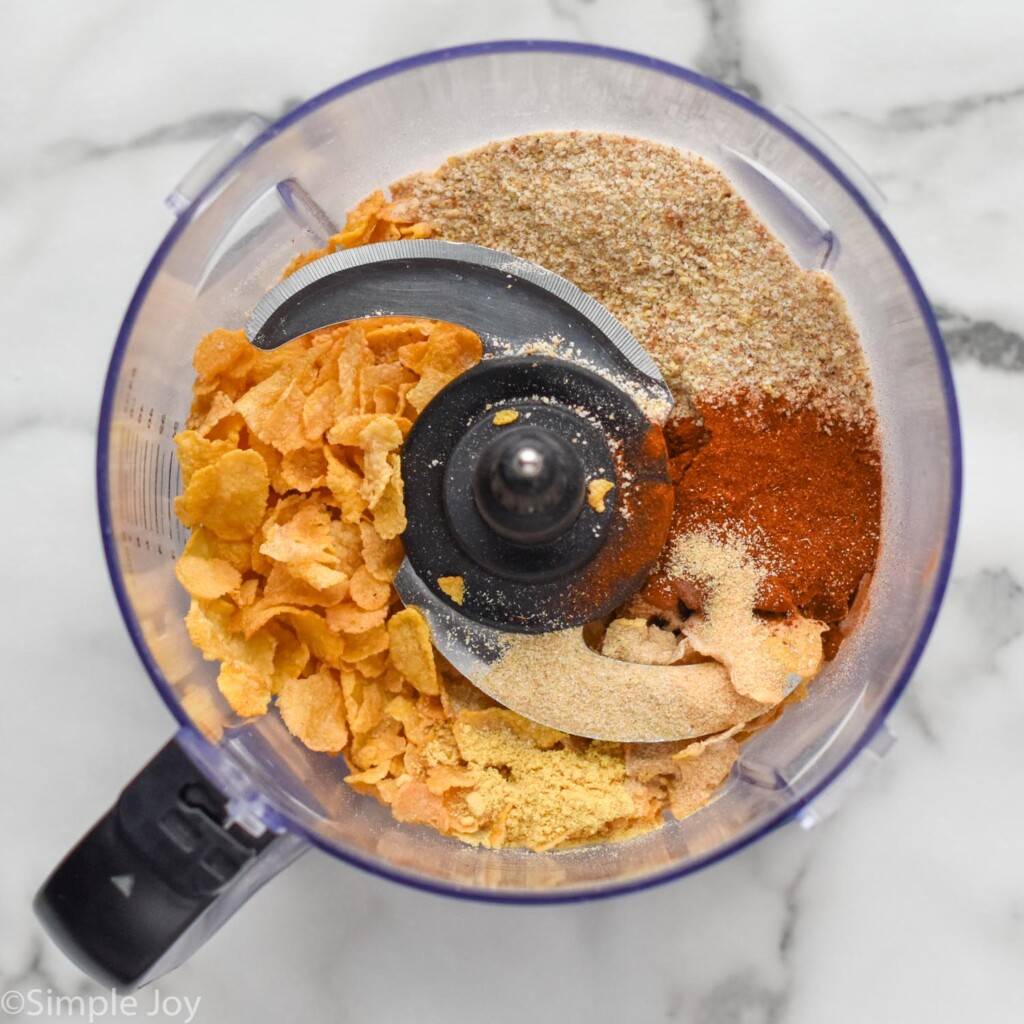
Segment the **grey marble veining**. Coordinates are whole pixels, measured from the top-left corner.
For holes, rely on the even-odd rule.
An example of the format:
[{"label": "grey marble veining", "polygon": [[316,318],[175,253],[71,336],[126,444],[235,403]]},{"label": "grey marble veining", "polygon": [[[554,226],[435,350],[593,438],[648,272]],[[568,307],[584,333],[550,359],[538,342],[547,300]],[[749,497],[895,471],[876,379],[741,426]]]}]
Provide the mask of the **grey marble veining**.
[{"label": "grey marble veining", "polygon": [[1024,102],[1024,85],[996,91],[966,95],[949,100],[939,100],[899,106],[890,109],[878,123],[887,130],[904,133],[929,130],[938,127],[952,127],[976,112],[1007,104]]},{"label": "grey marble veining", "polygon": [[700,72],[723,82],[744,93],[756,101],[762,99],[762,88],[751,78],[744,60],[744,54],[747,42],[743,32],[742,7],[740,0],[700,0],[700,5],[707,20],[708,30],[708,39],[696,55],[694,66]]},{"label": "grey marble veining", "polygon": [[885,191],[885,216],[921,276],[953,360],[967,450],[964,516],[953,582],[929,648],[891,722],[900,742],[834,817],[808,832],[791,825],[694,878],[622,899],[567,907],[503,908],[461,903],[408,891],[311,853],[262,892],[192,962],[157,984],[164,995],[201,996],[198,1022],[279,1019],[695,1022],[699,1024],[853,1024],[1024,1020],[1024,829],[1019,792],[1024,764],[1024,472],[1020,472],[1024,422],[1024,72],[1024,8],[1004,0],[940,7],[919,0],[830,5],[803,0],[495,0],[396,0],[327,6],[309,0],[129,5],[111,0],[55,3],[0,8],[0,37],[10,42],[0,67],[0,260],[4,363],[0,371],[0,535],[4,557],[4,710],[0,722],[6,820],[0,857],[0,992],[35,990],[85,996],[103,993],[58,955],[29,913],[31,895],[46,873],[172,729],[122,628],[103,565],[93,501],[94,424],[109,350],[131,291],[170,222],[161,200],[202,153],[250,110],[272,119],[335,82],[410,53],[489,37],[569,38],[640,50],[717,77],[772,107],[793,106],[831,135]]},{"label": "grey marble veining", "polygon": [[954,361],[971,360],[983,366],[1014,372],[1024,371],[1024,336],[989,319],[975,320],[964,314],[943,306],[935,306],[935,314],[950,356]]}]

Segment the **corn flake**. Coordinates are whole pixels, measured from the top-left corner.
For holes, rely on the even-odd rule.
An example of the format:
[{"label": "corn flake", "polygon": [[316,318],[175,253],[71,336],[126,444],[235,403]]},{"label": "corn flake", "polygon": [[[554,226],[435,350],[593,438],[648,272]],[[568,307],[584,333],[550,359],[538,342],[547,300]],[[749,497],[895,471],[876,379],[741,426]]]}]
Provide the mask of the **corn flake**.
[{"label": "corn flake", "polygon": [[373,508],[380,499],[392,477],[394,470],[389,454],[401,446],[403,437],[396,420],[390,416],[375,416],[358,434],[358,443],[363,452],[363,474],[364,478],[361,488],[361,493],[368,507]]},{"label": "corn flake", "polygon": [[264,532],[264,540],[259,549],[260,553],[275,561],[285,563],[299,563],[318,562],[328,566],[336,566],[339,560],[333,549],[333,539],[331,529],[331,518],[325,505],[317,500],[308,500],[299,506],[286,522],[273,522]]},{"label": "corn flake", "polygon": [[278,599],[266,596],[241,609],[237,617],[237,622],[244,637],[250,638],[260,630],[270,621],[286,613],[304,611],[303,607],[297,603],[287,604]]},{"label": "corn flake", "polygon": [[425,783],[417,780],[411,780],[398,789],[391,803],[392,814],[400,821],[427,825],[441,831],[448,831],[450,827],[450,818],[442,797],[432,793]]},{"label": "corn flake", "polygon": [[341,680],[350,729],[354,735],[369,734],[383,721],[386,694],[375,682],[366,678],[358,671],[342,672]]},{"label": "corn flake", "polygon": [[349,594],[353,602],[361,608],[367,611],[373,611],[386,607],[391,599],[391,585],[375,578],[364,565],[357,568],[349,581]]},{"label": "corn flake", "polygon": [[311,750],[336,754],[343,749],[348,739],[343,693],[339,680],[331,670],[323,669],[313,675],[285,680],[277,697],[277,706],[287,728]]},{"label": "corn flake", "polygon": [[404,754],[407,742],[401,732],[401,724],[389,716],[385,716],[368,734],[355,736],[351,748],[351,759],[356,766],[364,770],[391,761],[394,757]]},{"label": "corn flake", "polygon": [[400,539],[396,536],[386,540],[378,533],[373,524],[365,521],[359,524],[362,546],[362,557],[369,573],[377,579],[389,583],[393,581],[404,557],[404,549]]},{"label": "corn flake", "polygon": [[328,569],[315,563],[299,563],[292,565],[275,563],[266,579],[262,599],[270,604],[281,603],[303,606],[329,606],[343,599],[347,590],[347,578],[336,570],[328,570],[338,582],[323,589],[319,589],[295,573],[300,572],[314,573],[321,569]]},{"label": "corn flake", "polygon": [[438,578],[437,582],[440,589],[456,604],[462,606],[464,599],[464,578],[461,576],[446,576]]},{"label": "corn flake", "polygon": [[365,340],[377,358],[384,357],[391,361],[397,358],[399,350],[405,345],[421,342],[425,344],[433,325],[431,321],[402,318],[381,318],[367,324],[365,331]]},{"label": "corn flake", "polygon": [[327,608],[325,614],[328,625],[331,630],[340,634],[356,634],[365,632],[376,627],[384,625],[387,617],[388,607],[384,606],[377,609],[368,611],[361,608],[352,601],[342,601]]},{"label": "corn flake", "polygon": [[327,464],[326,483],[336,507],[341,510],[343,521],[354,524],[359,523],[368,505],[362,493],[362,476],[357,470],[341,459],[328,447],[323,450]]},{"label": "corn flake", "polygon": [[239,589],[242,581],[240,572],[227,561],[216,558],[201,558],[195,555],[183,554],[178,560],[175,566],[175,573],[178,580],[191,596],[205,600],[212,600]]},{"label": "corn flake", "polygon": [[614,483],[606,479],[595,479],[588,482],[587,495],[587,502],[594,511],[600,514],[605,512],[606,508],[606,497],[608,493],[614,489]]},{"label": "corn flake", "polygon": [[222,538],[229,540],[240,540],[251,536],[260,526],[266,509],[269,487],[266,465],[258,453],[248,450],[233,450],[223,455],[213,463],[195,472],[184,492],[175,502],[175,511],[185,526],[203,525]]},{"label": "corn flake", "polygon": [[338,669],[342,668],[346,645],[344,639],[330,630],[324,618],[315,612],[307,609],[290,610],[282,615],[293,628],[298,637],[316,657]]},{"label": "corn flake", "polygon": [[203,559],[221,559],[229,563],[241,574],[249,572],[252,568],[251,551],[251,542],[247,539],[236,541],[228,541],[202,527],[197,527],[193,531],[185,547],[183,554],[196,556]]},{"label": "corn flake", "polygon": [[416,608],[408,607],[391,616],[387,626],[390,643],[389,655],[393,664],[419,692],[435,695],[440,692],[429,626],[421,612]]},{"label": "corn flake", "polygon": [[390,637],[388,629],[381,625],[368,629],[356,634],[346,635],[344,651],[344,660],[351,664],[362,664],[365,660],[388,650]]},{"label": "corn flake", "polygon": [[271,680],[253,669],[250,664],[243,662],[223,661],[216,684],[235,713],[243,717],[255,717],[266,713],[272,694]]},{"label": "corn flake", "polygon": [[218,377],[234,367],[247,362],[251,357],[253,350],[243,330],[232,331],[216,329],[202,338],[193,355],[193,366],[200,378],[212,379]]},{"label": "corn flake", "polygon": [[230,441],[225,440],[211,441],[201,435],[198,431],[186,430],[174,436],[180,466],[183,483],[186,487],[196,471],[212,464],[235,447]]},{"label": "corn flake", "polygon": [[341,387],[336,379],[328,379],[316,387],[306,398],[303,405],[302,418],[305,439],[310,442],[319,442],[333,424],[337,414],[337,406],[341,393]]},{"label": "corn flake", "polygon": [[190,639],[209,661],[227,661],[251,665],[258,675],[268,678],[273,674],[273,657],[276,642],[273,637],[254,630],[248,636],[235,626],[236,607],[226,600],[204,601],[193,600],[185,620]]},{"label": "corn flake", "polygon": [[326,484],[327,461],[322,447],[304,447],[295,449],[282,456],[279,472],[281,480],[287,489],[293,489],[303,492],[309,492]]},{"label": "corn flake", "polygon": [[391,475],[379,499],[372,509],[373,515],[373,527],[383,540],[389,540],[399,537],[406,527],[407,523],[404,500],[404,482],[401,475],[401,458],[396,452],[387,456],[391,467]]},{"label": "corn flake", "polygon": [[482,346],[478,336],[464,327],[439,322],[431,331],[419,365],[420,381],[407,395],[409,403],[420,412],[439,391],[463,372],[478,363],[482,357]]},{"label": "corn flake", "polygon": [[314,382],[312,357],[305,353],[292,364],[287,364],[272,375],[245,393],[236,403],[237,410],[243,416],[248,427],[261,441],[275,448],[283,454],[305,445],[306,437],[303,422],[303,412],[307,396],[306,387],[311,390]]}]

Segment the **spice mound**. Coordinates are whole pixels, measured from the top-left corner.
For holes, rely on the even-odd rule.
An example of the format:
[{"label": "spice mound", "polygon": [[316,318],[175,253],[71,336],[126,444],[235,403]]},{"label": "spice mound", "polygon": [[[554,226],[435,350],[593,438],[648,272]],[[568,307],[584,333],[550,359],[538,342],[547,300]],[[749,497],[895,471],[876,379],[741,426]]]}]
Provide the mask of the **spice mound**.
[{"label": "spice mound", "polygon": [[[881,471],[870,380],[855,328],[829,275],[799,268],[724,176],[703,159],[659,144],[608,134],[560,131],[495,142],[366,197],[322,249],[296,256],[285,274],[330,251],[403,238],[435,237],[507,250],[559,273],[609,307],[646,348],[669,382],[676,404],[665,430],[676,502],[672,528],[656,568],[641,590],[610,618],[579,630],[515,638],[493,670],[529,717],[497,704],[437,656],[421,612],[401,606],[394,588],[405,526],[402,443],[425,404],[482,356],[481,340],[464,326],[398,318],[367,320],[320,331],[267,354],[254,350],[240,331],[215,330],[198,343],[192,415],[177,441],[184,488],[176,511],[192,534],[177,564],[177,577],[192,599],[186,623],[192,642],[218,667],[218,697],[194,687],[184,706],[211,734],[273,711],[300,742],[347,765],[344,784],[389,806],[395,818],[487,847],[515,846],[544,851],[634,837],[701,808],[722,792],[744,743],[805,695],[824,659],[837,654],[850,604],[872,571],[880,537]],[[644,716],[685,718],[687,738],[670,742],[621,742],[627,724]],[[588,739],[574,733],[585,711],[620,739]],[[587,498],[595,513],[616,500],[608,482],[596,481]],[[456,605],[465,597],[462,577],[445,577],[445,592]]]},{"label": "spice mound", "polygon": [[[700,531],[741,540],[764,571],[754,606],[763,612],[799,613],[835,624],[846,615],[859,584],[875,563],[880,534],[881,468],[879,452],[873,433],[859,424],[827,420],[811,407],[797,408],[780,400],[740,393],[733,401],[717,406],[700,401],[701,433],[667,432],[676,492],[672,538]],[[682,597],[692,609],[703,607],[702,582],[669,558],[649,585],[648,595],[654,603],[672,605]]]}]

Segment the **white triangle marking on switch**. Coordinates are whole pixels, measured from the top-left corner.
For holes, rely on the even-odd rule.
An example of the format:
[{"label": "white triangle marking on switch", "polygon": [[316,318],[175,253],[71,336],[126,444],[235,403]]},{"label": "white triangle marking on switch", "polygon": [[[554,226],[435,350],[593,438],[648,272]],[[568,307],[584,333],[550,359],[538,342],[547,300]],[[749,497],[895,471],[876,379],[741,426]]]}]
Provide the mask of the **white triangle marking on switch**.
[{"label": "white triangle marking on switch", "polygon": [[134,874],[113,875],[110,879],[111,882],[121,893],[126,898],[130,897],[134,887],[136,878]]}]

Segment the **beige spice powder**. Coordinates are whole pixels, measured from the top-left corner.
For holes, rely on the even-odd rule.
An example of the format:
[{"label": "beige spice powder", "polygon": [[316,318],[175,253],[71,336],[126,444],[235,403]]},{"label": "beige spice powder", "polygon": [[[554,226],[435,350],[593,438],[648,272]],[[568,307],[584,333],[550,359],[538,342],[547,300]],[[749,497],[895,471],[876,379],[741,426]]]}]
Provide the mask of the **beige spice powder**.
[{"label": "beige spice powder", "polygon": [[621,747],[615,744],[589,744],[585,752],[554,745],[559,736],[551,729],[552,739],[546,742],[524,735],[504,718],[485,713],[463,713],[453,728],[460,755],[469,767],[473,784],[467,798],[470,807],[481,817],[502,816],[503,841],[543,851],[570,839],[590,837],[611,821],[636,817],[638,811],[628,789]]},{"label": "beige spice powder", "polygon": [[483,683],[487,692],[517,712],[571,734],[634,742],[662,739],[697,738],[726,731],[759,716],[785,699],[797,684],[817,673],[821,663],[823,623],[796,617],[772,623],[755,616],[754,609],[762,574],[738,543],[692,533],[676,539],[667,559],[674,572],[705,583],[708,594],[704,613],[691,616],[681,628],[691,650],[707,660],[696,663],[688,656],[680,663],[625,663],[589,649],[580,630],[567,630],[537,635],[509,635],[501,658],[492,666]]},{"label": "beige spice powder", "polygon": [[774,623],[756,616],[754,610],[764,574],[739,542],[691,532],[675,539],[666,558],[672,576],[700,581],[707,590],[704,614],[693,614],[684,624],[683,633],[695,650],[727,667],[732,686],[741,695],[771,707],[782,701],[799,682],[816,674],[822,661],[821,635],[827,628],[826,624],[796,616]]},{"label": "beige spice powder", "polygon": [[767,705],[739,693],[722,665],[709,661],[691,665],[630,664],[603,656],[587,647],[581,630],[569,629],[545,634],[509,634],[505,651],[489,670],[482,685],[494,697],[532,720],[544,722],[567,733],[632,742],[662,739],[695,738],[713,734],[762,714]]}]

